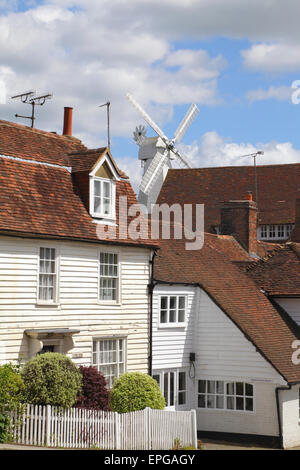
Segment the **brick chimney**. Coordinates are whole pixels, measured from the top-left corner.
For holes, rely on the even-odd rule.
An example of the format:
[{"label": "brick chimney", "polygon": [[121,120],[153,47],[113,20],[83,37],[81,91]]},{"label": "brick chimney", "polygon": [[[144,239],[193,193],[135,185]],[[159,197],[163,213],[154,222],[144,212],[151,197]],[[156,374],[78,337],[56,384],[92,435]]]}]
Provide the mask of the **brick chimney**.
[{"label": "brick chimney", "polygon": [[221,210],[221,218],[220,233],[226,235],[233,235],[245,250],[246,249],[251,256],[256,256],[257,250],[257,208],[256,204],[252,199],[252,195],[249,191],[243,200],[236,200],[223,203]]},{"label": "brick chimney", "polygon": [[64,116],[63,135],[69,136],[72,136],[72,116],[73,108],[69,107],[64,107]]},{"label": "brick chimney", "polygon": [[300,243],[300,199],[296,199],[295,216],[295,226],[291,234],[291,241]]}]

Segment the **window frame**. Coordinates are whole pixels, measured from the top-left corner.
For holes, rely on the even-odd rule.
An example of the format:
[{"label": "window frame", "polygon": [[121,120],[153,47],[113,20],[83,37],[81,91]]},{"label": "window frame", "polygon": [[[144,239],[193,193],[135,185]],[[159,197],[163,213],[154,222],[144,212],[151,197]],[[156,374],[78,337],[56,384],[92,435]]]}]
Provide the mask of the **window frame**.
[{"label": "window frame", "polygon": [[[60,278],[59,274],[60,268],[60,250],[58,246],[53,246],[39,245],[37,251],[37,285],[36,304],[40,306],[46,305],[47,306],[59,306],[59,286]],[[40,271],[41,249],[47,249],[54,250],[55,254],[54,260],[55,264],[55,273],[53,274],[54,278],[53,299],[40,299],[40,275],[41,275]],[[47,275],[47,273],[43,273],[41,274]]]},{"label": "window frame", "polygon": [[262,241],[285,240],[289,238],[292,231],[294,227],[294,224],[261,224],[258,228],[258,239]]},{"label": "window frame", "polygon": [[[121,305],[121,298],[122,300],[121,293],[121,255],[120,251],[113,249],[107,250],[109,249],[102,250],[101,247],[98,251],[98,303],[106,305]],[[102,254],[115,255],[117,256],[118,276],[111,278],[117,279],[116,284],[116,299],[101,299],[101,263],[100,258]],[[109,278],[109,276],[102,276],[105,277]]]},{"label": "window frame", "polygon": [[[106,379],[108,383],[108,387],[111,388],[113,384],[113,381],[119,377],[127,371],[127,336],[116,336],[94,337],[92,340],[92,345],[91,364],[106,377],[107,377],[101,369],[100,367],[101,365],[106,366],[112,366],[116,365],[117,369],[117,373],[114,378],[111,384],[109,379]],[[115,362],[106,362],[101,364],[99,359],[100,357],[99,342],[107,342],[112,341],[116,343],[116,349],[109,352],[116,351],[116,357],[119,358],[120,349],[119,348],[119,342],[122,341],[123,361],[118,360],[114,363]],[[120,371],[120,364],[123,364],[123,372]],[[98,357],[98,361],[94,362],[94,356],[95,354],[97,359]],[[97,344],[95,352],[94,349],[94,343]]]},{"label": "window frame", "polygon": [[[198,411],[206,411],[204,412],[214,411],[241,413],[245,413],[256,414],[256,395],[255,384],[251,382],[244,381],[244,379],[238,380],[232,380],[204,379],[199,378],[196,382],[196,393],[197,401],[196,406]],[[236,397],[243,398],[244,405],[246,405],[246,399],[252,399],[252,410],[242,409],[237,409],[236,405],[237,403]],[[214,397],[214,406],[218,402],[216,397],[223,397],[223,407],[219,407],[213,406],[209,407],[207,405],[207,397],[209,396]],[[235,393],[236,389],[236,384],[243,384],[243,388],[244,394],[240,395]],[[206,382],[206,387],[205,392],[199,392],[199,382],[201,381]],[[208,390],[208,382],[215,382],[215,392],[209,392]],[[229,408],[227,405],[227,398],[234,398],[234,408]],[[200,395],[205,397],[205,406],[200,408],[199,404],[199,397]],[[216,387],[217,382],[223,383],[223,393],[219,392],[218,394]],[[234,394],[227,393],[227,385],[234,384]],[[246,386],[249,385],[252,387],[252,395],[246,395]]]},{"label": "window frame", "polygon": [[[188,299],[188,294],[169,293],[171,294],[160,294],[158,300],[158,328],[182,328],[186,327],[187,321]],[[170,310],[175,310],[170,308],[170,298],[175,296],[176,300],[176,307],[175,309],[176,321],[170,323]],[[180,297],[184,298],[185,305],[184,306],[184,321],[180,322],[178,321],[179,315],[179,310],[183,310],[179,308],[179,299]],[[167,309],[162,309],[161,306],[161,302],[163,297],[167,297]],[[161,322],[161,314],[162,310],[163,310],[166,311],[167,317],[167,322]]]},{"label": "window frame", "polygon": [[[111,179],[94,176],[90,176],[90,213],[93,218],[106,220],[111,222],[115,222],[116,218],[116,182]],[[111,199],[110,212],[108,215],[103,212],[95,212],[95,182],[100,182],[101,186],[101,191],[103,194],[102,187],[105,183],[109,183],[110,187],[110,195]],[[101,202],[101,209],[103,205],[103,202]],[[102,201],[103,197],[104,196],[100,196]]]}]

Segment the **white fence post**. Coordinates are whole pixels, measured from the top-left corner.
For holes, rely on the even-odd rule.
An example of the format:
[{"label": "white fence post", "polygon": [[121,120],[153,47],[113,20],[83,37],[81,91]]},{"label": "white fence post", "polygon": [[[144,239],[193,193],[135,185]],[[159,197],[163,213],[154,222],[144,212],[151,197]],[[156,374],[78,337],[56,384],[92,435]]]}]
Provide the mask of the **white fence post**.
[{"label": "white fence post", "polygon": [[192,446],[196,448],[194,449],[197,449],[198,442],[197,437],[197,421],[196,410],[191,410],[191,416],[192,424],[191,422],[192,428]]},{"label": "white fence post", "polygon": [[121,433],[120,424],[120,417],[118,413],[116,411],[114,414],[115,420],[114,418],[115,424],[115,448],[116,450],[120,450],[121,449],[120,440]]},{"label": "white fence post", "polygon": [[50,433],[51,431],[51,422],[52,416],[51,409],[51,405],[47,405],[46,408],[46,432],[45,445],[48,446],[50,445],[50,441],[51,437]]}]

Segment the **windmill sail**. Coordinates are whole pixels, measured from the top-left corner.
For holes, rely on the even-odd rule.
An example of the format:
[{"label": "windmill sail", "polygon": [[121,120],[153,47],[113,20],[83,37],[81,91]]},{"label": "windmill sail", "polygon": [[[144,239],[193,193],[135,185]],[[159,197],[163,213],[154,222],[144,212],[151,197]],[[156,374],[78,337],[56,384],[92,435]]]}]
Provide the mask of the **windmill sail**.
[{"label": "windmill sail", "polygon": [[161,137],[164,142],[168,142],[169,140],[162,131],[150,117],[136,101],[129,93],[128,94],[127,92],[126,97],[131,103],[139,112],[145,120],[156,133]]},{"label": "windmill sail", "polygon": [[168,151],[165,151],[163,155],[158,151],[150,164],[142,179],[141,183],[139,187],[142,192],[148,195],[163,171],[163,166],[167,163],[168,159]]},{"label": "windmill sail", "polygon": [[180,142],[180,141],[187,130],[199,112],[198,107],[194,104],[192,104],[189,109],[188,111],[175,132],[173,141],[176,142]]}]

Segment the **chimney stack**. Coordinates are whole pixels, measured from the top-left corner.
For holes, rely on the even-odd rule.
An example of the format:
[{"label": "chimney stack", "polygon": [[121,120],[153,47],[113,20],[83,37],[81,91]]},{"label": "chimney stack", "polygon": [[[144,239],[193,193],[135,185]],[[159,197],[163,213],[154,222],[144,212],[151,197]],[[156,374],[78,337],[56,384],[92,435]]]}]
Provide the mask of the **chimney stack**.
[{"label": "chimney stack", "polygon": [[300,199],[296,199],[295,216],[295,226],[291,234],[291,241],[300,243]]},{"label": "chimney stack", "polygon": [[64,116],[63,135],[69,136],[72,136],[72,116],[73,108],[69,107],[64,107]]},{"label": "chimney stack", "polygon": [[220,234],[234,236],[239,243],[247,250],[250,255],[257,256],[257,207],[252,198],[252,193],[248,192],[244,200],[240,200],[225,202],[221,208],[221,217]]}]

